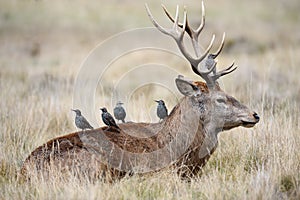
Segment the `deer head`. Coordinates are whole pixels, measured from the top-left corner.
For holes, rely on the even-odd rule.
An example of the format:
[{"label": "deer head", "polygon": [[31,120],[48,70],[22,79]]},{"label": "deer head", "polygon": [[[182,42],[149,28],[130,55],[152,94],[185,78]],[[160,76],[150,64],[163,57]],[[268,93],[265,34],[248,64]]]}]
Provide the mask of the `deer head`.
[{"label": "deer head", "polygon": [[[217,145],[217,134],[223,130],[228,130],[238,126],[253,127],[259,120],[259,116],[231,96],[222,91],[217,81],[221,77],[232,72],[236,69],[234,63],[224,70],[216,71],[217,63],[216,59],[224,47],[225,33],[223,37],[221,44],[216,53],[209,53],[214,41],[214,35],[206,51],[201,54],[198,38],[204,26],[205,20],[204,6],[202,1],[202,21],[199,27],[195,30],[190,27],[188,23],[186,9],[184,13],[183,23],[178,23],[178,5],[174,19],[164,6],[163,8],[166,14],[173,23],[172,29],[166,29],[160,26],[154,19],[147,6],[146,7],[149,16],[153,24],[161,32],[174,38],[181,52],[189,62],[194,73],[201,77],[205,82],[187,80],[181,74],[175,80],[177,88],[184,96],[180,103],[176,105],[168,117],[159,123],[121,123],[118,131],[104,127],[83,132],[72,133],[52,140],[34,150],[24,163],[22,169],[22,173],[26,173],[27,169],[32,169],[31,164],[33,164],[39,169],[52,158],[57,161],[57,165],[69,168],[76,168],[75,162],[79,168],[103,174],[101,170],[110,171],[110,175],[118,177],[124,175],[124,171],[135,171],[139,174],[169,166],[180,166],[178,171],[185,171],[185,167],[194,174],[204,165]],[[183,42],[185,31],[190,38],[195,52],[195,57],[188,53]]]},{"label": "deer head", "polygon": [[[199,36],[205,25],[205,10],[203,0],[202,3],[202,18],[200,26],[195,31],[189,24],[187,18],[187,12],[185,9],[183,23],[179,23],[178,5],[174,19],[167,9],[163,5],[163,8],[167,16],[173,23],[173,27],[170,29],[163,28],[153,17],[147,5],[146,6],[147,13],[155,27],[161,32],[172,37],[176,42],[181,52],[189,62],[194,73],[204,79],[206,83],[198,81],[195,82],[184,79],[181,75],[175,80],[178,90],[192,102],[192,107],[200,118],[201,122],[207,130],[217,133],[223,130],[228,130],[232,128],[240,126],[247,127],[253,127],[259,120],[259,116],[254,112],[249,110],[248,108],[233,97],[227,94],[221,90],[217,81],[221,77],[232,72],[237,68],[234,63],[225,69],[217,72],[216,68],[217,64],[216,58],[224,48],[225,34],[224,32],[222,41],[216,53],[210,53],[215,37],[214,34],[209,45],[202,55],[201,50],[198,40]],[[185,48],[183,40],[185,32],[189,35],[196,57],[193,57]]]}]

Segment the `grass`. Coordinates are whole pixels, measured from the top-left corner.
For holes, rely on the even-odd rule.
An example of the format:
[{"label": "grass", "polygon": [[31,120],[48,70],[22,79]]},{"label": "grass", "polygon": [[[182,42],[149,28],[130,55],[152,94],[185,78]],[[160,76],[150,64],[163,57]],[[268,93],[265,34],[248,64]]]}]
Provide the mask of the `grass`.
[{"label": "grass", "polygon": [[[234,59],[240,68],[233,74],[223,78],[221,83],[224,90],[257,112],[262,120],[252,129],[239,128],[220,134],[218,147],[199,177],[189,182],[182,181],[178,176],[170,171],[161,172],[147,176],[125,178],[113,184],[66,176],[40,177],[33,177],[30,183],[19,178],[18,173],[25,158],[38,146],[53,138],[76,130],[73,123],[74,114],[69,110],[73,107],[73,91],[80,65],[91,50],[109,36],[130,28],[151,26],[144,10],[143,2],[133,1],[120,2],[116,1],[87,2],[82,5],[80,1],[68,2],[54,1],[50,3],[42,1],[22,2],[1,2],[0,54],[0,153],[0,199],[184,199],[300,199],[300,103],[300,61],[299,57],[300,49],[299,27],[298,1],[286,1],[283,6],[282,1],[255,1],[257,6],[250,6],[248,2],[218,0],[218,6],[211,2],[206,2],[207,16],[207,32],[202,36],[204,41],[212,31],[220,34],[226,30],[229,45],[219,59],[219,66],[223,67]],[[179,62],[170,55],[159,56],[154,52],[148,51],[144,53],[133,53],[113,64],[103,85],[97,87],[95,108],[105,105],[112,110],[110,94],[111,80],[118,81],[120,77],[152,56],[171,66],[184,75],[197,80],[184,62]],[[137,107],[126,105],[131,119],[135,121],[156,121],[153,98],[162,98],[166,100],[169,109],[177,103],[172,92],[156,84],[137,89],[130,99]],[[197,1],[188,1],[189,15],[194,23],[201,4]],[[157,2],[149,4],[157,18],[166,24]],[[175,79],[167,74],[160,74],[153,72],[146,76],[156,76],[160,79]],[[131,77],[125,86],[131,88],[139,80]],[[93,113],[97,119],[93,125],[101,126],[98,110]],[[173,8],[176,3],[163,2]],[[114,16],[112,10],[118,11]],[[182,6],[183,2],[177,1]]]}]

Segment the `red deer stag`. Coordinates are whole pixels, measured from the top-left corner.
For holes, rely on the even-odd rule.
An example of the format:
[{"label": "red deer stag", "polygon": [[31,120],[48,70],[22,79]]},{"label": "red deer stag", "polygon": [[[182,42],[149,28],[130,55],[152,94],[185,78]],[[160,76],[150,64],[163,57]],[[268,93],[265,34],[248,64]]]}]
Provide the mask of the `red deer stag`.
[{"label": "red deer stag", "polygon": [[[115,178],[121,178],[128,172],[139,174],[155,171],[165,168],[173,168],[183,176],[195,175],[205,164],[217,146],[217,136],[219,132],[240,126],[247,127],[253,127],[259,120],[259,116],[233,97],[228,95],[220,89],[217,79],[235,70],[234,64],[224,70],[217,72],[215,59],[222,50],[224,43],[224,34],[221,45],[215,54],[209,54],[214,40],[214,35],[209,46],[202,55],[199,48],[198,37],[204,26],[205,21],[204,6],[202,1],[202,22],[197,30],[192,29],[187,20],[187,14],[185,10],[183,23],[178,23],[178,5],[174,19],[164,6],[165,15],[173,22],[173,29],[166,29],[160,26],[154,19],[147,5],[146,9],[153,24],[161,32],[172,37],[176,42],[181,52],[190,63],[192,71],[204,79],[206,83],[198,81],[192,81],[185,79],[180,75],[175,80],[177,88],[184,96],[173,109],[169,116],[159,123],[127,123],[119,124],[121,130],[109,129],[102,127],[97,129],[74,133],[53,139],[34,150],[24,162],[21,172],[29,176],[34,171],[42,172],[52,169],[58,169],[62,171],[74,172],[85,175]],[[187,52],[183,42],[185,31],[190,38],[196,57]]]}]

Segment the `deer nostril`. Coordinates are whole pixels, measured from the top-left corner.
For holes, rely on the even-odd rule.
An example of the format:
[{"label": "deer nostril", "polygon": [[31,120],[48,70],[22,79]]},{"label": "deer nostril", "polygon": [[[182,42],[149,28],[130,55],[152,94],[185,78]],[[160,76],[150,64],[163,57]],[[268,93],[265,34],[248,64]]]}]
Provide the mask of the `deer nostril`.
[{"label": "deer nostril", "polygon": [[256,113],[254,113],[253,116],[258,122],[260,118],[258,114]]}]

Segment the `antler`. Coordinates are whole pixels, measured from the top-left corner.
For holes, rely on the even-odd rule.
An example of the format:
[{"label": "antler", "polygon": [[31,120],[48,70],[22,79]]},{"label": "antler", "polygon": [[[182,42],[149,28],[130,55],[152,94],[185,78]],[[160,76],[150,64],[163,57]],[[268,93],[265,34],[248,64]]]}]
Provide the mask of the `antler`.
[{"label": "antler", "polygon": [[[184,8],[184,19],[182,24],[178,22],[179,18],[179,8],[177,4],[175,19],[174,19],[165,7],[166,6],[162,5],[165,13],[168,17],[173,23],[173,27],[170,29],[166,29],[159,25],[154,18],[151,13],[146,3],[145,6],[149,17],[153,24],[157,29],[163,33],[172,37],[176,42],[181,52],[186,58],[190,62],[193,72],[202,77],[210,88],[213,88],[217,79],[224,75],[230,73],[236,69],[236,67],[232,69],[234,63],[226,69],[216,73],[216,67],[217,63],[214,59],[219,55],[223,48],[224,44],[225,36],[225,32],[223,35],[222,42],[216,53],[212,54],[208,54],[213,44],[215,37],[213,34],[210,44],[206,50],[202,55],[198,41],[199,36],[204,27],[205,23],[205,10],[203,0],[202,2],[202,18],[200,26],[195,30],[191,28],[188,22],[187,17],[187,12]],[[183,38],[185,31],[191,37],[192,43],[196,56],[196,58],[192,57],[187,51],[183,43]],[[203,71],[198,69],[199,63],[208,55],[208,58],[205,63],[205,67],[208,71]]]},{"label": "antler", "polygon": [[[186,18],[186,25],[184,30],[186,31],[192,40],[192,44],[195,51],[196,56],[199,56],[200,48],[198,41],[199,36],[204,27],[205,23],[205,8],[203,2],[202,3],[202,16],[201,23],[197,29],[195,30],[190,27],[188,22],[187,15]],[[168,17],[173,23],[175,22],[174,18],[173,18],[164,5],[162,5],[163,8],[165,13]],[[181,28],[183,28],[183,24],[179,23],[178,22],[178,26]]]}]

